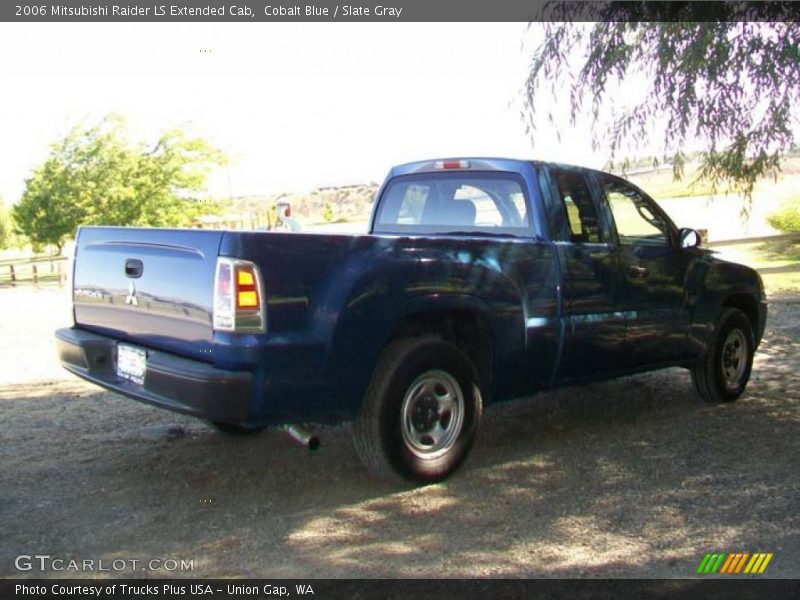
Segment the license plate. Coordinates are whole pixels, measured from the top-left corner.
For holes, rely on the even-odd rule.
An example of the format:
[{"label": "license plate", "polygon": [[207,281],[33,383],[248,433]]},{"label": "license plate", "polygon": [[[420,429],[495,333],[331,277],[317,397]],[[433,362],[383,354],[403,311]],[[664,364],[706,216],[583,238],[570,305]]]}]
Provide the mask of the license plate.
[{"label": "license plate", "polygon": [[117,375],[121,378],[126,379],[138,384],[143,384],[146,370],[146,354],[145,350],[124,344],[118,344],[117,349],[117,365],[116,369]]}]

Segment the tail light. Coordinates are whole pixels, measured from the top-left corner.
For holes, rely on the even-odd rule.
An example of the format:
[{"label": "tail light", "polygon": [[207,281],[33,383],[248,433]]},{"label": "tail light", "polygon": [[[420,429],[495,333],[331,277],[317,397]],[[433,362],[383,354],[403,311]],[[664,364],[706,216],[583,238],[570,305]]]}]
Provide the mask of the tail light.
[{"label": "tail light", "polygon": [[222,258],[217,258],[213,306],[213,329],[222,331],[245,332],[264,332],[266,324],[263,285],[258,267],[250,261]]}]

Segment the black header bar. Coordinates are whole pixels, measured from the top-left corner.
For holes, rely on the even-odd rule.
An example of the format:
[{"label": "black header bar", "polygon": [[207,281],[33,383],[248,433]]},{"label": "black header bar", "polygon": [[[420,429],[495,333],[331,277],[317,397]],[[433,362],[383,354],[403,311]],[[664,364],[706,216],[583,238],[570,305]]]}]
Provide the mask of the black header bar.
[{"label": "black header bar", "polygon": [[651,1],[607,1],[603,2],[566,0],[362,0],[347,4],[336,0],[316,0],[312,2],[293,0],[5,0],[0,3],[0,22],[310,22],[474,22],[601,21],[706,21],[800,21],[800,2],[724,1],[675,2]]},{"label": "black header bar", "polygon": [[3,599],[74,600],[86,598],[122,600],[152,598],[182,599],[199,597],[208,600],[280,600],[284,598],[323,600],[345,598],[387,600],[413,598],[417,600],[480,599],[556,599],[561,598],[598,600],[628,598],[643,600],[693,599],[712,600],[750,600],[797,598],[800,594],[800,583],[794,580],[739,579],[717,577],[691,580],[601,580],[522,580],[518,579],[434,580],[407,579],[401,580],[337,580],[309,579],[305,580],[223,579],[144,579],[138,580],[116,579],[18,579],[0,580],[0,595]]}]

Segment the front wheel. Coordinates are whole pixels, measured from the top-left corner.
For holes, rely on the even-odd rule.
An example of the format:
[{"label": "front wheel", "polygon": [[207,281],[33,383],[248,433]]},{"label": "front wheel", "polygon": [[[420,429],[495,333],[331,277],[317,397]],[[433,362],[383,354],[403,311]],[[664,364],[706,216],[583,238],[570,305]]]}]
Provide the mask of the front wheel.
[{"label": "front wheel", "polygon": [[463,462],[475,438],[482,413],[482,400],[474,368],[466,355],[453,345],[433,337],[414,337],[393,342],[384,352],[375,370],[360,413],[354,424],[354,443],[359,456],[370,471],[384,478],[430,483],[445,479]]},{"label": "front wheel", "polygon": [[746,315],[738,309],[726,308],[721,314],[714,337],[706,352],[692,370],[692,380],[699,397],[709,403],[717,403],[732,402],[742,395],[748,383],[752,367],[755,344],[752,325]]}]

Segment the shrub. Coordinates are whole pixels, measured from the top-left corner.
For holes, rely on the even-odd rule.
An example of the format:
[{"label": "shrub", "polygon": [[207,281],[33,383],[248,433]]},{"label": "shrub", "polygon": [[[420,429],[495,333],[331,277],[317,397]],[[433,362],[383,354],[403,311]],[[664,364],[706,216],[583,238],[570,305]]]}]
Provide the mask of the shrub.
[{"label": "shrub", "polygon": [[791,200],[777,211],[769,215],[767,219],[771,226],[782,231],[789,232],[800,232],[800,196]]},{"label": "shrub", "polygon": [[0,198],[0,250],[8,248],[14,245],[15,238],[14,229],[10,212],[5,207],[2,198]]}]

